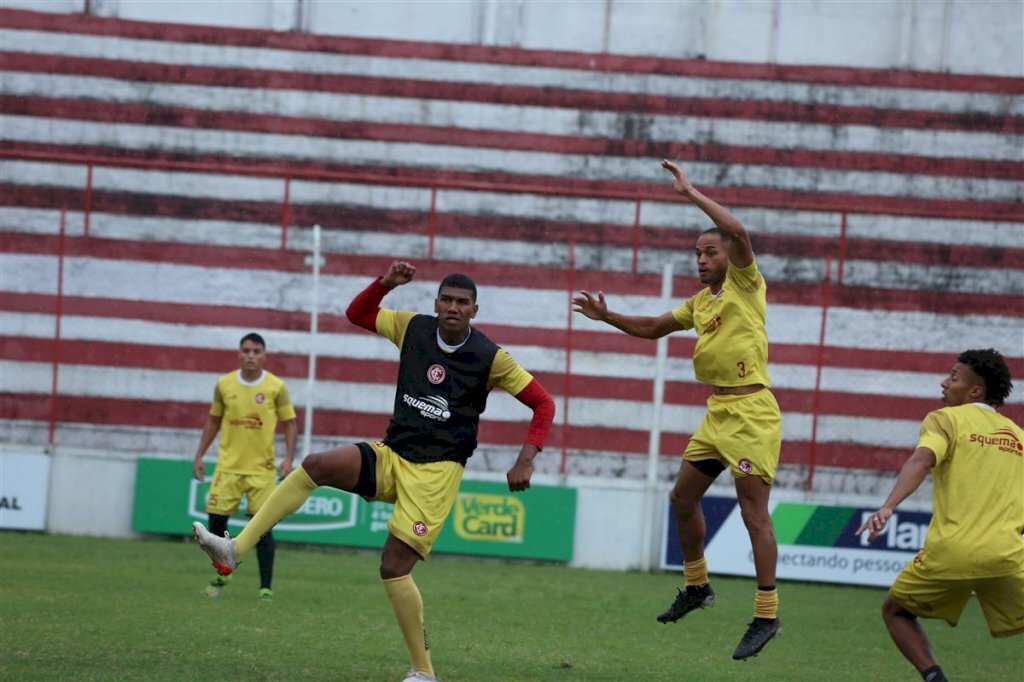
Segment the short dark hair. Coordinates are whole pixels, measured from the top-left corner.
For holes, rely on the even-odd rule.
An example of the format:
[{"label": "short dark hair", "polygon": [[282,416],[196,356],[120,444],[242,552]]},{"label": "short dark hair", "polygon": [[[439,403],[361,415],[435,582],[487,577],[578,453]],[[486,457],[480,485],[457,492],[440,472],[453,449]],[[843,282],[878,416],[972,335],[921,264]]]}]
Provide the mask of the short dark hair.
[{"label": "short dark hair", "polygon": [[699,236],[710,234],[719,236],[723,243],[731,240],[730,236],[717,227],[713,227],[705,230],[701,232]]},{"label": "short dark hair", "polygon": [[469,290],[472,294],[472,300],[475,304],[477,297],[477,289],[475,284],[471,278],[466,275],[459,273],[453,273],[446,276],[441,282],[438,289],[438,296],[440,296],[441,289],[448,287]]},{"label": "short dark hair", "polygon": [[993,349],[985,349],[981,350],[968,350],[961,353],[958,357],[958,361],[969,367],[983,382],[985,389],[985,401],[995,406],[1001,406],[1012,390],[1011,374],[1007,364],[1001,354]]},{"label": "short dark hair", "polygon": [[261,346],[266,350],[266,344],[262,336],[255,332],[251,332],[242,337],[239,343],[239,348],[247,341],[251,341]]}]

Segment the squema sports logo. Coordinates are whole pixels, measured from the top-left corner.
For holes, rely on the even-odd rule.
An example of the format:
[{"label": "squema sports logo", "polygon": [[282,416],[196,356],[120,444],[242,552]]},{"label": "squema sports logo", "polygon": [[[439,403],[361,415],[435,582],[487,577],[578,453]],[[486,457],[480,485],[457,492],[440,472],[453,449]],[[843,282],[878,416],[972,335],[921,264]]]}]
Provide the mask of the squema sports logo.
[{"label": "squema sports logo", "polygon": [[779,544],[831,547],[865,548],[903,552],[916,552],[923,546],[931,516],[927,513],[898,511],[893,514],[882,534],[874,542],[868,543],[866,533],[858,537],[853,533],[876,510],[850,507],[831,507],[808,504],[779,502],[772,514],[772,521]]},{"label": "squema sports logo", "polygon": [[[325,486],[317,489],[297,511],[287,517],[274,528],[284,531],[328,531],[349,528],[356,526],[359,501],[358,496]],[[200,482],[192,479],[189,498],[189,516],[205,522],[207,518],[206,505],[210,487],[210,479]],[[243,499],[237,514],[229,519],[229,526],[233,528],[242,528],[246,522],[245,516],[247,499]]]},{"label": "squema sports logo", "polygon": [[487,494],[459,493],[456,508],[454,530],[458,537],[466,540],[511,543],[522,543],[524,539],[525,516],[526,508],[522,501],[512,496]]},{"label": "squema sports logo", "polygon": [[1024,443],[1022,443],[1015,432],[1008,428],[1003,428],[995,431],[987,436],[981,434],[973,433],[970,436],[970,441],[988,445],[996,446],[1001,451],[1017,455],[1019,457],[1024,456]]}]

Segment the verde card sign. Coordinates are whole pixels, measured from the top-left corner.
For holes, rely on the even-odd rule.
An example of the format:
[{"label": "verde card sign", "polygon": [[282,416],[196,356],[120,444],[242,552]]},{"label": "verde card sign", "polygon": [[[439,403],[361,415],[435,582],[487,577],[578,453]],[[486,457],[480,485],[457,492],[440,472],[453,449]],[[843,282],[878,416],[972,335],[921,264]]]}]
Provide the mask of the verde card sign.
[{"label": "verde card sign", "polygon": [[439,538],[436,549],[444,552],[566,561],[571,560],[574,534],[576,499],[576,489],[551,486],[534,486],[520,493],[510,493],[506,485],[488,482],[464,480],[452,512]]},{"label": "verde card sign", "polygon": [[524,502],[511,494],[507,495],[460,493],[457,499],[454,512],[453,529],[456,536],[467,541],[486,541],[519,544],[523,544],[526,519],[526,506]]},{"label": "verde card sign", "polygon": [[[451,514],[435,545],[436,552],[568,561],[572,558],[576,502],[576,489],[549,486],[534,486],[525,492],[512,494],[503,484],[482,481],[464,480]],[[274,529],[275,537],[283,541],[374,548],[381,547],[388,534],[387,525],[394,506],[383,503],[369,503],[355,495],[325,487],[316,490],[296,512],[282,520]],[[139,458],[137,470],[132,528],[139,533],[190,534],[192,521],[207,521],[206,506],[212,465],[207,468],[207,480],[201,482],[192,478],[191,461]],[[244,526],[246,518],[244,506],[228,523],[233,536]]]}]

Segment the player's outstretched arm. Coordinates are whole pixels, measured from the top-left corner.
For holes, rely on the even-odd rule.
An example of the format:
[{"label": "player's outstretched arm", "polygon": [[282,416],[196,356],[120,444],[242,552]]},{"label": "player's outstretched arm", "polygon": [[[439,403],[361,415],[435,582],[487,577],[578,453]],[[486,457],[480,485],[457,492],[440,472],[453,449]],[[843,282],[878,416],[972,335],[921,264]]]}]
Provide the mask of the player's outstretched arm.
[{"label": "player's outstretched arm", "polygon": [[919,487],[936,463],[935,455],[929,448],[919,447],[914,452],[902,468],[891,492],[882,507],[872,514],[857,530],[854,534],[859,535],[865,531],[869,531],[868,540],[873,541],[880,535],[898,505]]},{"label": "player's outstretched arm", "polygon": [[754,260],[754,254],[747,231],[742,224],[725,208],[696,189],[688,177],[678,165],[668,160],[663,160],[660,165],[673,175],[672,181],[675,191],[688,199],[702,210],[729,239],[727,247],[730,262],[739,267],[744,268],[750,265]]},{"label": "player's outstretched arm", "polygon": [[651,316],[634,316],[621,314],[610,310],[607,305],[603,292],[599,291],[595,293],[583,290],[572,298],[573,311],[593,320],[604,322],[633,336],[643,338],[656,339],[684,328],[675,318],[670,311],[657,317]]}]

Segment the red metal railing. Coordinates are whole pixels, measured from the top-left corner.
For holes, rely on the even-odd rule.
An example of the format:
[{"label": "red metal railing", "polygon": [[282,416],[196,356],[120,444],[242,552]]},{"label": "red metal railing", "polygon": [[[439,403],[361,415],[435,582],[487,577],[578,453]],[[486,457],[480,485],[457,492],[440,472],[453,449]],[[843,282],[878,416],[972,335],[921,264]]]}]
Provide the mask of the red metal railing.
[{"label": "red metal railing", "polygon": [[[643,246],[641,218],[643,201],[664,201],[664,199],[631,192],[601,189],[554,188],[532,184],[494,183],[458,180],[402,178],[366,173],[300,169],[269,166],[256,167],[239,164],[122,158],[68,153],[0,150],[0,159],[38,161],[87,166],[83,202],[84,236],[88,238],[93,200],[93,179],[95,166],[202,173],[281,179],[282,186],[280,250],[287,249],[291,210],[291,186],[294,179],[317,181],[430,188],[427,226],[428,234],[428,258],[434,260],[437,219],[437,193],[439,189],[477,191],[631,201],[635,204],[631,246],[631,272],[637,274],[639,265],[639,253]],[[826,322],[828,311],[832,258],[827,256],[822,287],[822,322],[819,336],[812,418],[813,422],[806,487],[812,489],[816,455],[816,431],[820,406],[820,380],[824,357]],[[63,272],[66,224],[66,207],[61,208],[56,318],[48,444],[54,445],[57,416],[58,382],[63,286]],[[561,473],[565,474],[571,439],[571,423],[569,419],[569,399],[572,373],[573,317],[570,304],[566,334],[564,378],[565,394],[562,411]],[[847,213],[842,211],[838,253],[838,284],[842,285],[846,249]],[[567,283],[570,296],[575,290],[575,240],[569,240],[568,247]]]}]

